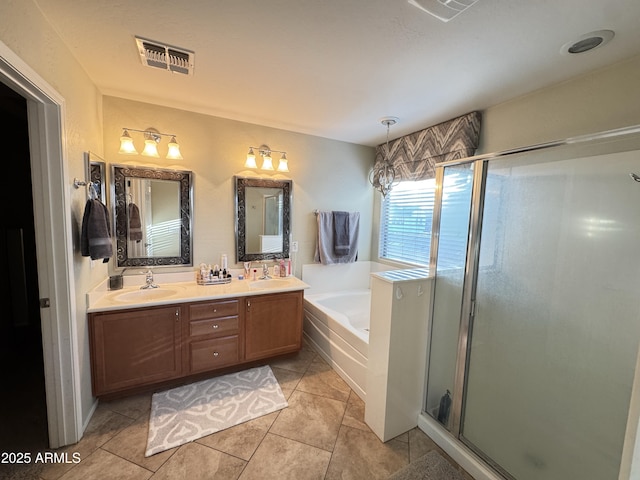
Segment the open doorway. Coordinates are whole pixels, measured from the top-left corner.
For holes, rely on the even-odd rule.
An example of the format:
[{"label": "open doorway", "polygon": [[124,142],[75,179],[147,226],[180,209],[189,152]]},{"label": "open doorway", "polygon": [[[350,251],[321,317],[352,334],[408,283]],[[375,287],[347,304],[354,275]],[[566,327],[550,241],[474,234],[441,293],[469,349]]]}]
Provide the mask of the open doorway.
[{"label": "open doorway", "polygon": [[5,135],[12,140],[6,143],[4,173],[0,178],[0,203],[6,207],[0,210],[0,301],[3,306],[3,313],[0,317],[0,362],[4,367],[0,376],[5,395],[0,396],[0,422],[4,433],[0,438],[0,451],[38,451],[48,446],[48,438],[42,339],[39,302],[34,220],[26,100],[0,82],[0,114],[4,120]]},{"label": "open doorway", "polygon": [[[35,361],[44,369],[44,387],[46,398],[46,417],[49,448],[56,448],[77,442],[82,436],[83,430],[79,377],[78,342],[75,324],[77,320],[75,293],[72,235],[72,222],[69,195],[69,185],[64,147],[64,98],[1,41],[0,44],[0,83],[15,92],[26,104],[28,146],[25,150],[30,166],[30,181],[21,185],[8,171],[17,161],[3,144],[5,169],[2,176],[9,184],[3,190],[10,198],[3,197],[5,210],[18,210],[18,190],[32,196],[31,214],[35,241],[27,242],[27,228],[10,234],[13,242],[20,245],[27,259],[30,254],[37,273],[25,270],[24,277],[29,278],[30,286],[25,286],[26,290],[36,291],[37,305],[33,304],[33,294],[25,307],[28,316],[29,308],[39,310],[40,328],[31,328],[33,335],[42,335],[41,347],[29,355],[30,359],[42,355],[42,362]],[[25,366],[17,360],[4,363],[3,372],[12,369],[16,371]],[[7,139],[14,143],[13,134],[7,134]],[[5,432],[4,423],[0,431],[0,438]],[[14,283],[15,279],[12,275],[9,280]],[[2,388],[5,394],[13,394]]]}]

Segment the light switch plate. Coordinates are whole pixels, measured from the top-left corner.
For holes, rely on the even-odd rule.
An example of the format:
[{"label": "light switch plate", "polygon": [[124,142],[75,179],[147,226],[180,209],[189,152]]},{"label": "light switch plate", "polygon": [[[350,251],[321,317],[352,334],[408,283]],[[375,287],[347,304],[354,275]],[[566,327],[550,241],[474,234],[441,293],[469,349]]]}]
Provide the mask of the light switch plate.
[{"label": "light switch plate", "polygon": [[292,241],[291,244],[291,252],[294,253],[298,252],[298,242],[296,241]]}]

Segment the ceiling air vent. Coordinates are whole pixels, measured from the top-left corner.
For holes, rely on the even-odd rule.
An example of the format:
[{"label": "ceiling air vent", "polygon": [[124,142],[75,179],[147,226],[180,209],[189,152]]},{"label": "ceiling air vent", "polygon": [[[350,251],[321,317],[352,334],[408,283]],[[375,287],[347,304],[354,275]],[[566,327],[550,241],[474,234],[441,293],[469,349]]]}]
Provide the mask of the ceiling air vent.
[{"label": "ceiling air vent", "polygon": [[187,75],[192,75],[194,66],[194,52],[145,39],[136,37],[136,42],[141,61],[145,65]]},{"label": "ceiling air vent", "polygon": [[477,2],[479,0],[408,0],[409,3],[428,13],[442,21],[447,22]]}]

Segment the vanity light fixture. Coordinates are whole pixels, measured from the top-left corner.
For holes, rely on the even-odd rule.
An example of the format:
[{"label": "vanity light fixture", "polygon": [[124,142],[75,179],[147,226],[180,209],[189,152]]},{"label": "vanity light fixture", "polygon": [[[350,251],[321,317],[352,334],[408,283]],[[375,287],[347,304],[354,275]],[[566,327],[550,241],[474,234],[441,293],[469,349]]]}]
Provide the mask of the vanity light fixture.
[{"label": "vanity light fixture", "polygon": [[166,159],[182,160],[183,158],[180,152],[178,143],[174,134],[167,134],[159,132],[153,128],[149,128],[145,130],[139,130],[124,127],[120,139],[121,143],[119,153],[127,155],[137,155],[138,152],[129,133],[130,131],[143,133],[145,145],[141,155],[159,158],[157,146],[160,143],[162,136],[170,137]]},{"label": "vanity light fixture", "polygon": [[381,192],[384,198],[397,183],[396,180],[396,172],[390,160],[389,137],[389,132],[390,126],[396,124],[398,119],[395,117],[383,117],[380,121],[382,125],[387,126],[386,149],[383,161],[378,163],[371,172],[369,180],[373,187]]},{"label": "vanity light fixture", "polygon": [[254,152],[254,148],[263,159],[261,167],[262,170],[274,171],[273,160],[271,154],[273,152],[281,153],[282,154],[276,171],[284,172],[288,172],[288,160],[284,151],[271,150],[267,145],[262,145],[259,147],[250,147],[247,156],[244,166],[246,168],[257,169],[256,156]]}]

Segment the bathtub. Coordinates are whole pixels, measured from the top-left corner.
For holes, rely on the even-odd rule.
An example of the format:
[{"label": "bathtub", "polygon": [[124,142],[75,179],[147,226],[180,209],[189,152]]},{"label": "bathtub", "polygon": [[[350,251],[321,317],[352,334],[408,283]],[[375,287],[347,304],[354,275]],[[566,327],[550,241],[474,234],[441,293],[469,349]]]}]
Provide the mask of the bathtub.
[{"label": "bathtub", "polygon": [[371,294],[369,289],[371,273],[388,269],[386,266],[372,262],[357,262],[352,264],[326,266],[315,264],[303,265],[302,278],[311,287],[304,292],[304,334],[306,339],[358,395],[361,399],[366,400],[366,386]]}]

